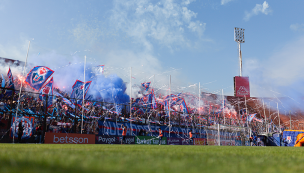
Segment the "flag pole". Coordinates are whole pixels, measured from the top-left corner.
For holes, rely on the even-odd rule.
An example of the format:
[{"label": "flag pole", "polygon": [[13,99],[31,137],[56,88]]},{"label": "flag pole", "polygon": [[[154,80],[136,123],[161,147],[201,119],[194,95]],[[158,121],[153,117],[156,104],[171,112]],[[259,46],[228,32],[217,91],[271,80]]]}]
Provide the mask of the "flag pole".
[{"label": "flag pole", "polygon": [[[279,122],[279,132],[281,135],[281,129],[280,120],[280,116],[279,112],[278,101],[277,103],[277,111]],[[280,140],[280,145],[278,146],[281,146],[281,142]]]},{"label": "flag pole", "polygon": [[84,105],[85,91],[85,82],[86,84],[85,77],[85,72],[86,68],[85,70],[86,66],[86,57],[85,55],[84,68],[84,79],[83,90],[83,94],[82,109],[82,113],[81,128],[81,133],[82,135],[83,127],[83,121],[84,109]]},{"label": "flag pole", "polygon": [[[22,86],[23,82],[22,80],[21,83],[21,84],[19,92],[17,107],[16,111],[15,120],[16,122],[18,113],[20,102],[19,104],[21,95],[23,84]],[[26,60],[24,66],[22,75],[24,76],[26,66],[27,62],[28,56],[30,45],[30,40],[29,43],[27,53]],[[13,134],[13,143],[14,145],[15,131],[16,127],[14,127]]]},{"label": "flag pole", "polygon": [[201,130],[202,122],[200,114],[200,81],[199,84],[199,95],[198,93],[199,101],[199,105],[198,109],[199,107],[199,112],[197,113],[199,113],[200,127],[200,139],[201,137]]},{"label": "flag pole", "polygon": [[132,67],[130,67],[130,136],[132,136],[132,118],[131,120],[132,116]]},{"label": "flag pole", "polygon": [[223,101],[222,104],[223,112],[222,110],[224,121],[224,123],[223,123],[225,126],[225,120],[224,107],[224,101],[223,88],[222,90],[222,97]]},{"label": "flag pole", "polygon": [[170,137],[171,126],[170,119],[170,108],[171,104],[170,106],[171,102],[171,76],[170,74],[169,81],[169,139]]},{"label": "flag pole", "polygon": [[267,130],[267,121],[266,116],[264,102],[264,98],[263,101],[263,108],[264,112],[265,124],[265,132],[268,133]]}]

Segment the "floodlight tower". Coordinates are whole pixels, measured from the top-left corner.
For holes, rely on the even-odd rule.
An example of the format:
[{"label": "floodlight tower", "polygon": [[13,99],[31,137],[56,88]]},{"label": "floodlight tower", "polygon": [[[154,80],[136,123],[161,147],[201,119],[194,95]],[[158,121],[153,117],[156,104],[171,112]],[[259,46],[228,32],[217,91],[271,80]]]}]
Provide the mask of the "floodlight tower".
[{"label": "floodlight tower", "polygon": [[242,60],[241,47],[241,43],[245,43],[244,34],[244,30],[246,29],[240,28],[235,27],[234,30],[234,38],[235,40],[238,44],[239,54],[239,58],[240,72],[240,76],[242,76]]}]

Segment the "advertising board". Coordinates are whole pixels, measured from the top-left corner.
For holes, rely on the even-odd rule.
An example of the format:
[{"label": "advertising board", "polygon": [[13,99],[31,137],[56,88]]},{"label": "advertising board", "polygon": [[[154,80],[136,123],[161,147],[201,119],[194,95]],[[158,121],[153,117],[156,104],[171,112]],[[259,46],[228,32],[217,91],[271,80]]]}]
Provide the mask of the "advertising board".
[{"label": "advertising board", "polygon": [[56,133],[46,132],[45,135],[45,143],[48,144],[95,144],[95,135],[91,134],[84,134],[66,133]]},{"label": "advertising board", "polygon": [[[157,137],[145,136],[139,136],[135,137],[135,144],[143,144],[154,145],[158,145],[159,143],[159,139]],[[162,137],[161,144],[162,145],[167,145],[167,139],[166,137]]]},{"label": "advertising board", "polygon": [[167,138],[167,144],[170,145],[182,145],[182,143],[183,139],[181,138]]},{"label": "advertising board", "polygon": [[247,77],[235,76],[234,79],[234,90],[235,96],[240,97],[250,97],[250,92],[249,77]]},{"label": "advertising board", "polygon": [[193,140],[193,144],[196,145],[206,145],[206,139],[202,138],[194,138]]},{"label": "advertising board", "polygon": [[[99,135],[95,136],[95,143],[98,144],[121,144],[122,137],[120,136],[97,136]],[[126,136],[125,139],[125,144],[135,144],[135,137],[133,136]]]}]

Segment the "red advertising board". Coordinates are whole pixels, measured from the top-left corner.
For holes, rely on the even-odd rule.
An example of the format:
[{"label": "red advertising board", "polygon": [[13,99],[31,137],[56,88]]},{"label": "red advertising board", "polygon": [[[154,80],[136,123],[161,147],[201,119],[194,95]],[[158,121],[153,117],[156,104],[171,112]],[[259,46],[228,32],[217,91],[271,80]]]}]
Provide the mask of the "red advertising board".
[{"label": "red advertising board", "polygon": [[95,135],[91,134],[84,134],[66,133],[54,133],[46,132],[45,135],[45,143],[48,144],[95,144]]},{"label": "red advertising board", "polygon": [[194,145],[206,145],[206,139],[202,138],[194,138],[193,141]]},{"label": "red advertising board", "polygon": [[235,76],[234,79],[234,90],[235,96],[240,97],[250,97],[250,92],[249,77],[245,77]]}]

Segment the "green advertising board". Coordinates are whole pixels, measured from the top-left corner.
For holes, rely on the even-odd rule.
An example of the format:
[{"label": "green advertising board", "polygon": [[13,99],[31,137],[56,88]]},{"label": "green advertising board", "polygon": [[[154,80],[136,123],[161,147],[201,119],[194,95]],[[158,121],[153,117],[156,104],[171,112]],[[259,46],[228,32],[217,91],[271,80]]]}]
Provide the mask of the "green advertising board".
[{"label": "green advertising board", "polygon": [[[136,136],[135,139],[135,144],[143,144],[154,145],[158,145],[159,143],[159,138],[150,136]],[[167,139],[166,137],[162,137],[161,144],[162,145],[167,145]]]}]

